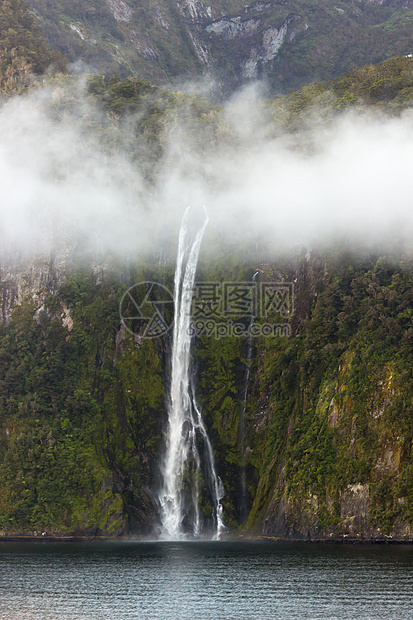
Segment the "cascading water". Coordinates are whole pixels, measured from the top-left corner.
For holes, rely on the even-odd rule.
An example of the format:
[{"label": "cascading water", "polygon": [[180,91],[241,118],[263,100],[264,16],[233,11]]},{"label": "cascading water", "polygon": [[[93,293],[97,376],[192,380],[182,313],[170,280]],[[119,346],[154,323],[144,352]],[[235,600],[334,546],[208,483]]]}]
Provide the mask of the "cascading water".
[{"label": "cascading water", "polygon": [[[248,496],[246,470],[246,456],[245,451],[246,447],[245,428],[245,419],[247,406],[250,374],[250,370],[253,348],[251,332],[256,316],[252,314],[249,325],[248,331],[249,335],[247,341],[246,369],[245,372],[244,387],[242,395],[242,406],[240,418],[240,445],[242,454],[241,459],[241,479],[240,518],[240,522],[244,523],[248,514]],[[257,270],[252,279],[255,284],[259,273]]]},{"label": "cascading water", "polygon": [[[192,293],[201,241],[208,222],[206,210],[203,223],[196,233],[192,232],[189,220],[190,206],[185,211],[180,230],[175,274],[174,307],[174,317],[171,377],[168,404],[168,422],[165,454],[162,466],[163,484],[159,497],[159,502],[163,532],[162,538],[180,539],[188,535],[199,537],[202,532],[201,513],[199,503],[201,491],[201,482],[203,477],[213,505],[214,529],[214,538],[219,539],[225,528],[223,521],[221,500],[224,494],[223,485],[216,473],[212,447],[197,403],[190,375],[191,329],[191,315]],[[202,460],[197,446],[202,443],[204,447]]]}]

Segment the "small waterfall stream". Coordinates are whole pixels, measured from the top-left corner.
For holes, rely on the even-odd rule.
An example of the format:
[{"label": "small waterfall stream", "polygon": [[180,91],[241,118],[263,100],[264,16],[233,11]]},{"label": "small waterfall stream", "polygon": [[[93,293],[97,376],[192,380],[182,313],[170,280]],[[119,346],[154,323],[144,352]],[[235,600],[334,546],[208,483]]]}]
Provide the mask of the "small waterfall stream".
[{"label": "small waterfall stream", "polygon": [[[175,540],[190,536],[197,537],[201,536],[203,523],[199,504],[203,480],[213,506],[214,530],[213,538],[219,539],[225,528],[223,521],[221,500],[224,494],[223,485],[216,473],[213,452],[200,409],[196,402],[194,390],[190,376],[191,330],[191,313],[192,295],[199,252],[203,235],[208,222],[208,216],[205,210],[204,220],[198,231],[194,233],[190,220],[191,207],[187,207],[180,228],[174,287],[174,317],[171,375],[168,404],[168,424],[166,438],[165,454],[161,468],[163,477],[163,483],[159,496],[159,501],[162,525],[162,537]],[[203,443],[202,460],[199,448]]]},{"label": "small waterfall stream", "polygon": [[[241,458],[241,472],[240,479],[241,487],[240,510],[240,520],[241,524],[246,521],[248,514],[248,495],[246,469],[246,419],[245,421],[248,399],[248,395],[250,376],[250,369],[252,357],[253,347],[251,332],[256,317],[253,313],[250,320],[248,332],[247,347],[244,387],[242,394],[242,404],[239,429],[240,429],[240,446],[242,455]],[[255,283],[259,273],[257,270],[251,280]]]}]

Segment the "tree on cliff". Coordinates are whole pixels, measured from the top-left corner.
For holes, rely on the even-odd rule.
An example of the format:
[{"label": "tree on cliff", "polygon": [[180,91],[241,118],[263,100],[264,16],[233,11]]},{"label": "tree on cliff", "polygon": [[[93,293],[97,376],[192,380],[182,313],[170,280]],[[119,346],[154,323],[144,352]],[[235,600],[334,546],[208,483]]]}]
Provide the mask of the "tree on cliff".
[{"label": "tree on cliff", "polygon": [[28,85],[30,81],[30,75],[41,75],[49,66],[54,65],[59,71],[64,71],[66,62],[61,54],[51,52],[38,30],[35,20],[24,0],[3,0],[0,5],[0,90],[4,93],[13,93]]}]

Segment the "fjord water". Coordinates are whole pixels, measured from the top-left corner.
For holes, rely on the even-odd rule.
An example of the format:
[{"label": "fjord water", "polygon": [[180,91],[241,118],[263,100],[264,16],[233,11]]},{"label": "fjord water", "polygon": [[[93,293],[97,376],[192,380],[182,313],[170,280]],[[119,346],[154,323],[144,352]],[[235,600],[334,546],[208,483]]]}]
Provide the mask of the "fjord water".
[{"label": "fjord water", "polygon": [[66,543],[0,543],[0,620],[118,620],[297,619],[394,619],[402,620],[413,617],[413,546],[386,546],[303,544],[277,544],[266,542],[209,542],[106,543],[86,544]]}]

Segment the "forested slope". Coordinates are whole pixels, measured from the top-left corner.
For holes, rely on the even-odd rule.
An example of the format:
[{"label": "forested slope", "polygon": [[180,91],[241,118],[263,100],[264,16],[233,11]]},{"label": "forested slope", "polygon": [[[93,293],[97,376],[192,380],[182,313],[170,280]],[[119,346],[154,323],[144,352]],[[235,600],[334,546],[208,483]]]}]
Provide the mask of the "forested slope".
[{"label": "forested slope", "polygon": [[[412,354],[412,254],[409,244],[342,244],[266,255],[257,243],[246,246],[241,254],[217,237],[214,255],[201,254],[199,281],[250,281],[257,270],[259,281],[279,280],[295,283],[295,311],[290,321],[292,337],[258,338],[197,338],[194,351],[198,395],[215,450],[217,469],[227,491],[223,501],[226,524],[233,530],[284,537],[411,537],[413,501]],[[152,340],[135,337],[121,325],[119,307],[123,294],[132,285],[149,279],[173,287],[173,254],[170,249],[164,261],[157,253],[126,261],[108,254],[103,261],[80,243],[62,261],[57,254],[18,264],[2,256],[0,289],[2,316],[0,327],[0,527],[3,532],[49,532],[115,535],[128,532],[149,533],[159,527],[155,495],[159,484],[159,456],[166,416],[165,395],[169,374],[170,335]],[[52,79],[43,102],[57,125],[70,113],[84,132],[100,142],[105,153],[118,152],[123,148],[153,191],[171,130],[181,122],[203,151],[226,149],[238,142],[223,111],[204,98],[168,92],[137,79],[104,78],[94,74],[85,85],[72,76]],[[412,59],[395,58],[375,67],[368,66],[332,82],[301,87],[287,96],[256,104],[269,120],[272,137],[292,135],[291,149],[311,149],[312,133],[317,124],[324,127],[353,107],[367,114],[372,107],[393,118],[410,109],[412,92]],[[206,497],[202,502],[206,520],[212,510]],[[247,498],[241,493],[244,469],[248,486]],[[246,366],[250,366],[247,400],[245,404]],[[239,422],[245,405],[245,430]],[[87,105],[77,106],[80,91]]]},{"label": "forested slope", "polygon": [[50,67],[64,72],[66,68],[66,60],[57,52],[52,52],[40,32],[38,25],[27,4],[22,0],[6,0],[1,3],[0,10],[0,91],[4,93],[12,93],[33,82],[33,76],[40,76]]},{"label": "forested slope", "polygon": [[328,79],[368,63],[378,63],[393,56],[413,53],[412,25],[413,11],[411,0],[382,2],[347,2],[290,0],[286,2],[257,2],[250,4],[239,1],[152,0],[148,2],[117,0],[61,0],[55,3],[48,0],[29,0],[30,5],[51,47],[88,70],[125,77],[131,75],[165,84],[180,80],[192,80],[205,73],[216,78],[220,92],[226,93],[257,78],[268,84],[273,92],[286,92],[304,82]]}]

